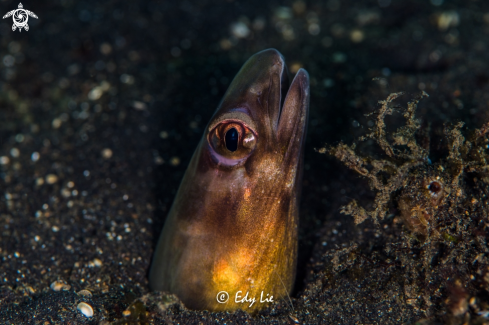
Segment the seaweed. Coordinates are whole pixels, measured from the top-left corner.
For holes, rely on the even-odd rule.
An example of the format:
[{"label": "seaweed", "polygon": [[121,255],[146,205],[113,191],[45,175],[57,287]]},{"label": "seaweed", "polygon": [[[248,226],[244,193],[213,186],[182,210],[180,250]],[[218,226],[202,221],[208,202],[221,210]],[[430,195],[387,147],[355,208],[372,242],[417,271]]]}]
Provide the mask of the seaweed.
[{"label": "seaweed", "polygon": [[[321,154],[327,152],[341,161],[349,168],[355,171],[369,180],[371,188],[377,192],[374,205],[375,209],[371,211],[367,211],[354,200],[347,205],[342,207],[341,212],[345,214],[354,216],[356,225],[360,223],[370,216],[378,224],[380,219],[384,219],[391,194],[401,188],[410,170],[428,161],[428,154],[427,150],[418,145],[414,136],[420,127],[420,121],[415,118],[415,110],[420,99],[429,95],[423,91],[419,97],[408,104],[403,116],[406,120],[406,125],[396,130],[392,135],[392,144],[387,138],[386,125],[384,120],[387,115],[391,115],[400,108],[393,105],[393,101],[404,93],[400,92],[390,94],[386,100],[379,101],[381,108],[377,111],[368,115],[376,113],[375,124],[370,133],[359,138],[360,142],[369,139],[374,139],[390,159],[375,159],[368,157],[360,157],[355,151],[356,145],[348,145],[341,143],[334,147],[322,148],[318,150]],[[393,146],[406,146],[406,149],[399,149]],[[385,182],[384,178],[385,174],[389,176]]]},{"label": "seaweed", "polygon": [[[379,101],[380,108],[369,115],[374,116],[375,124],[365,136],[360,137],[358,141],[373,140],[381,149],[381,159],[371,154],[360,154],[356,144],[349,145],[342,143],[316,150],[335,157],[347,167],[368,180],[370,187],[375,193],[373,209],[368,210],[360,205],[355,199],[340,208],[340,213],[353,216],[355,225],[359,226],[370,217],[380,233],[383,228],[379,225],[391,223],[398,235],[390,236],[384,232],[383,247],[390,260],[400,261],[402,267],[389,263],[411,280],[404,280],[405,303],[423,311],[427,317],[426,322],[442,321],[449,324],[456,324],[461,322],[477,324],[484,321],[489,305],[489,249],[487,245],[489,218],[489,206],[488,149],[489,121],[479,129],[462,131],[464,123],[446,124],[441,132],[448,154],[435,163],[431,163],[429,147],[420,143],[428,143],[430,135],[415,116],[416,109],[420,100],[429,96],[424,91],[403,108],[393,102],[404,93],[391,93],[386,100]],[[404,125],[391,132],[387,131],[386,116],[400,112],[405,120]],[[373,256],[370,260],[378,259],[374,249],[364,253]],[[394,219],[385,218],[388,211],[393,211]],[[366,143],[368,149],[372,143]]]}]

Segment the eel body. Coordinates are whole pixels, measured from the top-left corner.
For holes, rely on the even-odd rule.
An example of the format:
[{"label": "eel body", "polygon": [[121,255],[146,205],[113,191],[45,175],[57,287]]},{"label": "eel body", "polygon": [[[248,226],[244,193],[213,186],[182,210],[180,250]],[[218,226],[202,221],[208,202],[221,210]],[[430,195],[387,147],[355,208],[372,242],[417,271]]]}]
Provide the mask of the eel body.
[{"label": "eel body", "polygon": [[301,188],[303,156],[309,105],[309,75],[300,68],[289,87],[287,69],[283,57],[277,50],[269,49],[257,53],[246,62],[232,82],[208,125],[187,169],[167,218],[154,254],[149,280],[151,289],[176,294],[188,308],[217,311],[241,309],[253,313],[286,296],[292,289],[295,277],[298,245],[298,211]]}]

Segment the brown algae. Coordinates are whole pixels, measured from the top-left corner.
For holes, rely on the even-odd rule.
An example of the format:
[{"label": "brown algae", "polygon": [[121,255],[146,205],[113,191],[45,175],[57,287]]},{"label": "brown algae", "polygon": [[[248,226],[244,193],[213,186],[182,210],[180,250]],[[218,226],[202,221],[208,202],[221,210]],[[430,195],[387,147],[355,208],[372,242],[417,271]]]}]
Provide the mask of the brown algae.
[{"label": "brown algae", "polygon": [[[378,234],[388,227],[397,231],[397,236],[389,236],[386,232],[384,240],[385,251],[389,256],[386,261],[398,261],[387,264],[395,278],[403,273],[407,278],[401,282],[406,296],[403,302],[425,312],[427,319],[444,319],[447,324],[455,324],[461,321],[469,323],[483,321],[484,316],[480,311],[489,309],[486,297],[489,292],[489,250],[487,241],[489,220],[489,152],[488,148],[489,122],[474,131],[462,132],[463,122],[445,126],[441,132],[447,155],[437,154],[443,158],[432,164],[428,157],[430,153],[430,136],[414,114],[420,100],[428,95],[423,91],[417,98],[407,103],[407,108],[402,108],[394,102],[404,93],[391,93],[386,100],[379,101],[380,108],[372,114],[376,123],[368,134],[358,139],[364,141],[371,138],[382,150],[383,158],[358,152],[357,146],[344,144],[318,149],[319,153],[328,153],[362,176],[368,179],[370,187],[376,194],[371,210],[364,208],[355,199],[341,209],[341,213],[353,216],[357,226],[369,219],[376,225]],[[387,132],[385,117],[400,112],[406,123],[393,132]],[[353,270],[359,262],[355,259],[348,263]],[[470,296],[472,304],[469,309],[467,301]],[[372,145],[366,142],[367,151]],[[388,213],[395,218],[385,218]]]}]

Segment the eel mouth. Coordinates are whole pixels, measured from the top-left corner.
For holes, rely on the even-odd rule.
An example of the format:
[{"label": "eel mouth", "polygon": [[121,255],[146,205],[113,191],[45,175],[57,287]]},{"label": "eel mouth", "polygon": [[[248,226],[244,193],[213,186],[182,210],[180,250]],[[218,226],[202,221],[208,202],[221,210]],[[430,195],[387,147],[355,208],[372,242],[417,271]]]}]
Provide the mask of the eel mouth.
[{"label": "eel mouth", "polygon": [[[283,109],[284,103],[290,87],[289,72],[283,56],[277,49],[268,49],[255,54],[258,60],[263,62],[264,67],[269,75],[268,92],[270,98],[275,98],[275,107],[270,108],[276,112],[271,114],[272,120],[274,115],[276,118],[274,122],[278,124]],[[278,97],[276,95],[278,91]]]},{"label": "eel mouth", "polygon": [[290,87],[290,83],[289,72],[284,60],[282,56],[282,62],[283,66],[280,77],[280,88],[281,94],[280,98],[279,111],[279,120],[282,113],[282,110],[284,105],[285,99],[288,93],[288,91]]},{"label": "eel mouth", "polygon": [[249,126],[256,125],[253,129],[258,134],[264,134],[272,138],[280,132],[280,125],[287,129],[293,124],[298,125],[304,125],[299,121],[304,113],[302,99],[309,94],[309,84],[307,72],[300,68],[291,82],[285,60],[281,53],[275,49],[267,49],[253,55],[242,67],[231,83],[218,108],[208,126],[209,131],[219,122],[225,119],[239,119],[238,112],[248,114],[253,123],[244,122]]}]

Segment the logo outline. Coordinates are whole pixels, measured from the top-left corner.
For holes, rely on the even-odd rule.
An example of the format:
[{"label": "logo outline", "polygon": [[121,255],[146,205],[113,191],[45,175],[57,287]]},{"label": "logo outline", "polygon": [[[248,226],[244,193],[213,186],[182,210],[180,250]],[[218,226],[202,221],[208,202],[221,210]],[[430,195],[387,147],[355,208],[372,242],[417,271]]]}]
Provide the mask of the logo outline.
[{"label": "logo outline", "polygon": [[12,31],[14,31],[18,29],[20,33],[23,27],[27,32],[29,29],[29,25],[27,24],[29,16],[38,19],[37,15],[31,11],[24,9],[22,3],[19,3],[18,8],[8,12],[8,13],[4,15],[2,19],[8,18],[8,17],[12,16],[13,20]]},{"label": "logo outline", "polygon": [[217,294],[216,298],[218,303],[223,304],[228,302],[229,298],[229,294],[225,291],[221,291]]}]

